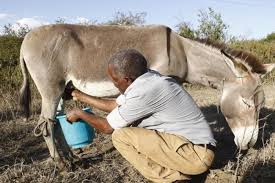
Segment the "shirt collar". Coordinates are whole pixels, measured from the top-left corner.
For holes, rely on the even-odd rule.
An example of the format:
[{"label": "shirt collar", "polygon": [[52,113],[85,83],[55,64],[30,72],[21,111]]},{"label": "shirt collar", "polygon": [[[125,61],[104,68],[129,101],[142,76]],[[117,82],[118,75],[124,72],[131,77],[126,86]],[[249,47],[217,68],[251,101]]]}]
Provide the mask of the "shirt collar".
[{"label": "shirt collar", "polygon": [[151,75],[156,74],[160,74],[156,71],[148,69],[148,71],[137,78],[136,78],[132,84],[125,90],[124,95],[125,95],[133,88],[138,84],[136,83],[138,83],[142,80],[146,78]]}]

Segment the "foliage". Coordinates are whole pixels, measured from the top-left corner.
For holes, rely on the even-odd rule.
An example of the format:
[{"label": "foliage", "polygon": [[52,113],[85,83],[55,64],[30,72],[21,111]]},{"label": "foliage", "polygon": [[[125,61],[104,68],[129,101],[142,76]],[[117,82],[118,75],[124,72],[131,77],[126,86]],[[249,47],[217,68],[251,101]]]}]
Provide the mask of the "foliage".
[{"label": "foliage", "polygon": [[197,32],[196,30],[197,37],[211,39],[209,40],[224,41],[226,38],[226,30],[228,29],[228,25],[226,25],[223,21],[221,17],[221,14],[215,12],[212,8],[208,8],[208,12],[201,10],[200,10],[198,15],[199,19],[199,24]]},{"label": "foliage", "polygon": [[271,32],[273,33],[268,34],[264,40],[265,41],[269,41],[267,42],[274,41],[275,41],[275,32]]},{"label": "foliage", "polygon": [[181,22],[181,23],[175,26],[178,28],[178,32],[180,36],[192,39],[196,38],[195,37],[195,31],[189,23],[185,22]]},{"label": "foliage", "polygon": [[23,40],[23,38],[20,38],[12,35],[9,35],[5,36],[0,36],[0,68],[3,68],[11,66],[16,66],[19,62],[20,47]]},{"label": "foliage", "polygon": [[134,14],[131,12],[126,13],[120,12],[116,12],[113,19],[107,22],[106,23],[106,24],[115,25],[140,25],[145,23],[145,18],[147,14],[144,12]]},{"label": "foliage", "polygon": [[0,36],[0,78],[1,86],[2,86],[7,89],[14,88],[18,87],[20,80],[21,82],[20,75],[19,62],[20,48],[23,38],[21,38],[14,36],[9,35],[7,36]]},{"label": "foliage", "polygon": [[17,37],[22,38],[31,30],[29,26],[27,25],[23,25],[17,24],[17,28],[18,27],[16,31],[13,26],[10,24],[6,24],[8,25],[4,25],[3,30],[3,34],[9,36]]},{"label": "foliage", "polygon": [[56,24],[62,24],[66,23],[66,19],[62,17],[58,17],[55,21]]},{"label": "foliage", "polygon": [[244,40],[242,41],[237,41],[233,43],[230,45],[231,47],[243,50],[245,50],[251,53],[256,56],[260,59],[262,63],[275,63],[275,43],[264,41],[248,40]]},{"label": "foliage", "polygon": [[[240,41],[236,41],[231,44],[230,43],[230,47],[240,49],[249,52],[257,57],[261,63],[275,63],[275,42],[273,41],[274,42],[251,40],[244,40]],[[275,77],[275,75],[274,71],[273,71],[265,77],[265,81],[268,82],[273,81]]]},{"label": "foliage", "polygon": [[197,28],[192,28],[192,26],[188,23],[184,21],[180,23],[177,25],[178,31],[178,33],[182,36],[189,38],[198,38],[209,39],[215,41],[225,41],[227,37],[227,30],[229,27],[228,25],[223,22],[225,21],[223,21],[220,13],[216,13],[212,8],[208,8],[208,11],[206,11],[200,10],[198,14],[198,22],[199,24]]}]

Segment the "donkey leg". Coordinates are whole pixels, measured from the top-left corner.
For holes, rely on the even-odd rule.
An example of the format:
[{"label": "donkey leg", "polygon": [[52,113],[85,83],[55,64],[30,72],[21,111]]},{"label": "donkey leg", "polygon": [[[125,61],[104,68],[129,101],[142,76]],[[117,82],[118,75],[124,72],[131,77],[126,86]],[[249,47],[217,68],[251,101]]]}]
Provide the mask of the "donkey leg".
[{"label": "donkey leg", "polygon": [[49,150],[50,154],[54,161],[58,163],[59,168],[64,168],[64,163],[61,158],[55,143],[54,134],[54,128],[55,124],[54,123],[55,119],[55,115],[57,106],[57,104],[56,100],[51,100],[47,98],[43,97],[45,98],[42,97],[42,103],[41,120],[45,120],[47,124],[42,130],[43,130],[43,137],[46,143]]},{"label": "donkey leg", "polygon": [[[73,153],[70,148],[65,139],[65,137],[61,128],[60,123],[56,123],[55,128],[55,137],[56,141],[62,152],[65,159],[68,159],[70,161],[75,161],[75,159],[78,159]],[[61,97],[59,104],[58,105],[57,111],[57,115],[60,114],[64,114],[64,101]]]}]

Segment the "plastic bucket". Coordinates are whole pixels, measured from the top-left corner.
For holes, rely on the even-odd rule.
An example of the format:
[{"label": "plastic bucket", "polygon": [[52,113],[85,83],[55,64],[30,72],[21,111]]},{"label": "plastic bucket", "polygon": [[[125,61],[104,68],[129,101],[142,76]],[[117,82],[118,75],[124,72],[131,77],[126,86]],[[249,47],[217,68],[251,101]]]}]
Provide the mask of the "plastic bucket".
[{"label": "plastic bucket", "polygon": [[[67,121],[66,119],[66,115],[58,115],[56,118],[59,122],[67,143],[72,149],[80,148],[84,147],[91,143],[92,143],[93,139],[95,135],[94,128],[92,127],[84,121],[82,120],[72,123],[72,124]],[[91,109],[90,108],[86,108],[82,110],[91,113]]]}]

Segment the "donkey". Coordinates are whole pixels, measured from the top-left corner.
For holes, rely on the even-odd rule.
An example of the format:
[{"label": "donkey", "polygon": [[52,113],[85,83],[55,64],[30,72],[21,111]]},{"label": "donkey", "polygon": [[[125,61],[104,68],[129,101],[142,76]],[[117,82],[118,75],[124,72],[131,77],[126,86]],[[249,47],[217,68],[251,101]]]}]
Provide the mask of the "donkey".
[{"label": "donkey", "polygon": [[55,136],[55,118],[58,105],[63,106],[61,98],[66,85],[70,81],[81,91],[93,96],[102,97],[108,97],[118,95],[119,91],[114,86],[106,75],[107,61],[113,53],[121,49],[133,48],[139,51],[147,58],[149,67],[163,74],[175,77],[180,82],[196,83],[218,89],[222,91],[220,102],[221,109],[235,137],[234,142],[240,149],[244,150],[254,145],[258,136],[258,125],[259,111],[264,102],[264,95],[261,78],[275,67],[275,64],[261,64],[257,58],[247,53],[228,48],[223,45],[201,40],[193,40],[182,37],[165,26],[144,26],[140,27],[130,26],[88,26],[63,24],[43,26],[35,29],[26,35],[22,44],[20,54],[20,63],[24,79],[21,91],[21,104],[24,108],[26,113],[29,114],[29,101],[30,97],[29,82],[27,75],[28,71],[42,97],[42,109],[37,128],[42,130],[37,135],[43,135],[49,149],[51,157],[57,161],[63,161],[55,143],[60,143],[65,157],[74,157],[61,134]]}]

